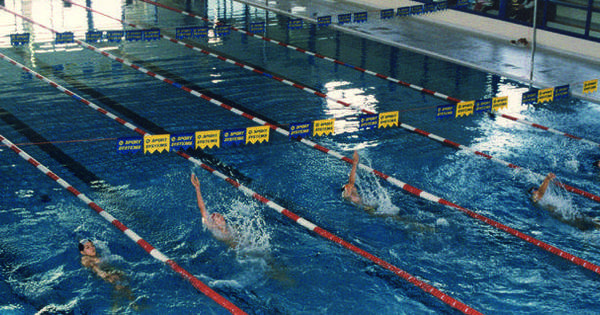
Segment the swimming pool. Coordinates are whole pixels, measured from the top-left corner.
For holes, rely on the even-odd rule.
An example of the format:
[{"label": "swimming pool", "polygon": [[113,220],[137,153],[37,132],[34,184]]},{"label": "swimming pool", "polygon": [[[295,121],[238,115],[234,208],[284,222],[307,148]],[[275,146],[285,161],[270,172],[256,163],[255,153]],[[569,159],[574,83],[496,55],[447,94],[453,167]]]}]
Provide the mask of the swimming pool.
[{"label": "swimming pool", "polygon": [[[263,314],[454,313],[450,307],[388,271],[335,244],[301,228],[226,183],[173,154],[117,154],[116,138],[137,135],[1,60],[2,108],[0,134],[16,143],[208,285],[248,313]],[[254,190],[325,229],[433,285],[453,297],[485,313],[592,313],[598,311],[596,274],[447,207],[415,197],[365,172],[359,172],[359,186],[367,198],[381,204],[379,212],[402,215],[402,219],[371,215],[341,200],[339,188],[348,179],[349,165],[273,132],[270,143],[205,150],[204,161],[221,161],[219,168]],[[515,171],[398,128],[357,132],[356,111],[167,41],[148,42],[100,43],[107,51],[230,104],[234,104],[281,125],[326,118],[345,118],[333,136],[314,138],[316,142],[349,156],[357,148],[363,162],[382,172],[482,214],[594,263],[600,258],[597,231],[582,231],[560,222],[530,202],[525,191],[542,180],[524,171]],[[95,240],[103,256],[130,276],[129,283],[145,313],[227,313],[224,309],[145,253],[85,206],[6,148],[2,148],[0,213],[4,238],[0,241],[2,313],[12,314],[46,313],[108,314],[117,302],[120,312],[136,313],[114,295],[111,287],[80,266],[76,242],[85,237]],[[540,173],[555,172],[562,181],[595,193],[599,170],[590,166],[599,156],[592,147],[498,118],[477,115],[466,118],[434,120],[435,107],[444,101],[347,68],[234,32],[227,36],[196,41],[197,46],[206,47],[377,113],[399,109],[402,121]],[[1,52],[152,133],[254,127],[252,122],[98,54],[74,45],[53,47],[45,41],[51,34],[36,27],[37,43],[28,48],[9,48],[4,41]],[[518,83],[324,29],[287,30],[285,20],[269,13],[267,36],[455,97],[469,99],[506,95],[514,97],[526,89]],[[512,103],[508,110],[535,122],[598,140],[597,106],[574,98],[529,108]],[[103,4],[95,9],[123,19],[136,24],[160,27],[167,35],[183,25],[201,25],[199,21],[140,2]],[[209,210],[222,211],[242,228],[245,246],[237,250],[229,249],[203,229],[188,176],[196,171]],[[61,0],[39,5],[54,14],[51,20],[32,14],[34,20],[82,33],[91,26],[101,30],[117,29],[120,25],[74,6],[64,9]],[[205,8],[195,4],[186,9],[242,27],[247,16],[260,21],[266,13],[227,1],[208,1]],[[551,193],[561,206],[594,216],[599,207],[592,201],[556,190]],[[14,22],[14,17],[3,11],[1,18]],[[20,31],[32,27],[25,24],[12,27]],[[52,145],[27,145],[49,141]]]}]

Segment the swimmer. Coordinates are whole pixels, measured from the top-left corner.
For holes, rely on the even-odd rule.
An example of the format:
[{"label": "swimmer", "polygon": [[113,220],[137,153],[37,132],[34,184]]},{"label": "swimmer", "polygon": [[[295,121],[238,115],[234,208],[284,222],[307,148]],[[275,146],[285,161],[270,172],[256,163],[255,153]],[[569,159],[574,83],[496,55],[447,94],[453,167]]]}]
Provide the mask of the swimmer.
[{"label": "swimmer", "polygon": [[545,178],[539,188],[532,187],[529,191],[531,194],[531,198],[534,203],[540,205],[553,216],[562,222],[569,224],[581,230],[600,229],[600,218],[592,218],[578,212],[573,213],[570,217],[566,217],[556,206],[548,204],[541,204],[540,202],[545,195],[549,185],[556,177],[556,175],[550,172]]},{"label": "swimmer", "polygon": [[550,183],[551,182],[556,178],[556,175],[552,173],[549,173],[543,181],[542,183],[538,189],[532,188],[530,189],[531,197],[534,203],[538,202],[543,198]]},{"label": "swimmer", "polygon": [[[79,242],[78,247],[81,255],[81,263],[84,267],[89,268],[97,275],[106,281],[112,284],[118,293],[114,297],[118,300],[114,301],[113,308],[116,308],[122,298],[125,298],[130,301],[134,301],[135,298],[130,288],[127,286],[125,276],[122,272],[114,268],[103,262],[101,258],[97,255],[96,248],[92,241],[88,239],[84,239]],[[138,309],[139,306],[134,302],[129,305],[134,309]]]},{"label": "swimmer", "polygon": [[191,182],[195,188],[198,206],[201,212],[202,218],[202,222],[211,232],[215,238],[228,244],[229,246],[234,247],[237,245],[234,235],[233,231],[226,221],[223,215],[219,213],[212,213],[209,215],[207,211],[201,194],[199,181],[195,174],[191,173]]},{"label": "swimmer", "polygon": [[364,204],[355,184],[356,180],[356,174],[357,168],[359,161],[359,157],[357,151],[354,151],[353,155],[353,159],[352,168],[350,173],[348,182],[342,187],[342,196],[343,198],[368,211],[373,211],[378,207],[369,205]]},{"label": "swimmer", "polygon": [[[78,247],[81,254],[81,262],[83,266],[91,269],[100,277],[110,283],[113,284],[120,285],[118,284],[122,279],[122,275],[118,272],[107,272],[101,268],[102,262],[100,258],[97,254],[95,246],[91,240],[87,239],[84,239],[79,242]],[[102,266],[106,268],[108,266]]]}]

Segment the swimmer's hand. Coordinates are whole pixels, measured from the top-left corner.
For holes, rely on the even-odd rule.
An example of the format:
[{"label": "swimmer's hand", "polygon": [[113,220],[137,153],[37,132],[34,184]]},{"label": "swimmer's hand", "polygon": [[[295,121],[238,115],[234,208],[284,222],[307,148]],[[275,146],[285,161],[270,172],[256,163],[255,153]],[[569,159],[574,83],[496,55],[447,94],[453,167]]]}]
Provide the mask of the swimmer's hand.
[{"label": "swimmer's hand", "polygon": [[191,182],[193,185],[195,187],[199,189],[200,185],[199,181],[195,174],[193,172],[191,175]]}]

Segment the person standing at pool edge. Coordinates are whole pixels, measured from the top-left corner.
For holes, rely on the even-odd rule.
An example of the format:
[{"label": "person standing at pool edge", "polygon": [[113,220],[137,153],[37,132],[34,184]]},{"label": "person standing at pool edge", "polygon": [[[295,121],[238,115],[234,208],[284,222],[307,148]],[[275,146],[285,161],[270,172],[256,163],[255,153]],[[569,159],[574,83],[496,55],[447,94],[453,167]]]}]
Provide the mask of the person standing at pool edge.
[{"label": "person standing at pool edge", "polygon": [[209,215],[202,197],[200,189],[200,184],[198,179],[193,172],[191,175],[191,182],[195,189],[197,199],[197,203],[202,215],[202,222],[211,232],[215,238],[226,243],[230,246],[234,247],[237,245],[235,241],[233,232],[227,223],[223,215],[219,213],[212,213]]}]

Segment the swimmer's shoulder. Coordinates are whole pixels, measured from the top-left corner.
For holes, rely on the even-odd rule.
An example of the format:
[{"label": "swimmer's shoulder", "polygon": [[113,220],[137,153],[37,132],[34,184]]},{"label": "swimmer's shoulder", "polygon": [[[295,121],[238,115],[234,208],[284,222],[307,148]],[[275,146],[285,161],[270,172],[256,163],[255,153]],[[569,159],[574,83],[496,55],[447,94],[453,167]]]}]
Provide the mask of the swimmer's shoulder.
[{"label": "swimmer's shoulder", "polygon": [[100,260],[98,257],[84,256],[82,256],[81,259],[81,264],[86,267],[91,267],[99,264]]}]

